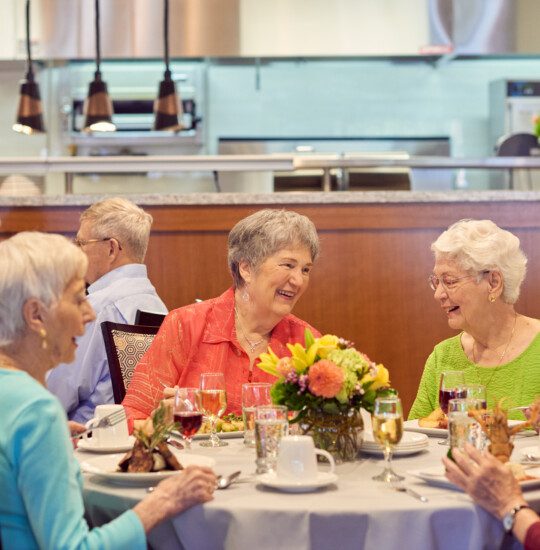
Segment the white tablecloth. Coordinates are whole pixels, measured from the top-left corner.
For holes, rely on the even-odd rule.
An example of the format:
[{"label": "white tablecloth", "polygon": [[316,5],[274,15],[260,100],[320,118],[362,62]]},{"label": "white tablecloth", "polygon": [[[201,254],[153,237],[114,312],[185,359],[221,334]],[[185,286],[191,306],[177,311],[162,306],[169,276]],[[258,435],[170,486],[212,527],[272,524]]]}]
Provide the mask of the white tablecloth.
[{"label": "white tablecloth", "polygon": [[[241,440],[229,440],[229,446],[217,449],[205,449],[194,443],[193,452],[214,456],[217,461],[216,472],[225,474],[241,468],[243,474],[239,482],[222,491],[216,491],[214,500],[206,505],[196,507],[161,525],[150,534],[149,541],[154,549],[183,548],[187,550],[242,549],[270,550],[279,549],[399,549],[473,550],[499,548],[503,535],[502,525],[460,491],[430,486],[407,475],[406,483],[430,499],[428,503],[423,503],[404,493],[398,493],[381,483],[372,481],[371,477],[382,470],[383,462],[381,458],[361,454],[358,462],[337,466],[338,484],[312,493],[296,494],[283,493],[257,485],[254,478],[254,450],[245,448]],[[145,489],[109,485],[91,476],[85,476],[85,504],[91,521],[98,525],[113,518],[145,496]],[[438,465],[447,448],[437,444],[438,439],[430,439],[429,449],[419,454],[394,459],[395,470],[401,472]],[[518,437],[514,457],[519,455],[518,448],[540,443],[538,437]],[[540,489],[526,492],[526,497],[533,506],[540,508]],[[78,451],[79,458],[88,457],[86,453]],[[521,546],[510,543],[506,548]]]}]

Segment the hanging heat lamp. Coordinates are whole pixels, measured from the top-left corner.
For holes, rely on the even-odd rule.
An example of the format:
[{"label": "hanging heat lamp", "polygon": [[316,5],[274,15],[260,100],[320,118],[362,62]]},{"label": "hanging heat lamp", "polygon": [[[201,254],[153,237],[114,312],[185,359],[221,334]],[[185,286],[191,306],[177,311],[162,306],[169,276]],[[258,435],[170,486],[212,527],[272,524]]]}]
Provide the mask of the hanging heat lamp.
[{"label": "hanging heat lamp", "polygon": [[182,108],[176,91],[176,87],[171,75],[169,55],[169,0],[164,0],[164,56],[165,66],[164,79],[160,82],[158,96],[154,103],[154,112],[155,116],[154,123],[154,130],[162,131],[166,130],[171,131],[177,131],[181,130],[182,126],[179,122],[179,118],[182,114]]},{"label": "hanging heat lamp", "polygon": [[83,131],[88,132],[105,132],[116,131],[116,126],[112,123],[113,108],[112,103],[109,97],[106,84],[101,78],[100,65],[101,61],[100,42],[100,23],[99,0],[95,0],[95,25],[96,47],[96,70],[94,74],[94,80],[90,83],[89,88],[88,95],[85,101],[84,108],[85,122]]},{"label": "hanging heat lamp", "polygon": [[34,79],[33,65],[31,55],[30,32],[30,0],[26,0],[26,39],[27,61],[27,68],[26,79],[22,81],[20,91],[20,99],[17,114],[16,123],[12,126],[13,130],[28,135],[45,132],[42,114],[42,107],[38,83]]}]

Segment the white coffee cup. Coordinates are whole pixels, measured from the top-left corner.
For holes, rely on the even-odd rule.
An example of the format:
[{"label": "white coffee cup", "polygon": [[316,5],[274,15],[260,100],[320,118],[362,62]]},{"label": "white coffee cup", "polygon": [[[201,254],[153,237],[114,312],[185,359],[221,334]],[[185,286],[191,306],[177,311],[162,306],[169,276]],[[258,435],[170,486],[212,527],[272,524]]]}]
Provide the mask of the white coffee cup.
[{"label": "white coffee cup", "polygon": [[125,410],[121,404],[106,404],[96,406],[94,414],[94,418],[90,419],[86,424],[86,428],[89,429],[98,424],[101,419],[118,411],[122,411],[124,413],[121,421],[111,426],[93,429],[91,440],[93,446],[100,447],[112,447],[125,444],[129,437],[127,421],[125,414]]},{"label": "white coffee cup", "polygon": [[295,435],[293,436],[284,436],[280,441],[276,472],[278,477],[303,481],[314,480],[317,476],[318,472],[316,456],[319,455],[326,457],[330,464],[330,473],[333,473],[335,469],[335,463],[333,457],[327,451],[315,448],[312,436],[302,435]]}]

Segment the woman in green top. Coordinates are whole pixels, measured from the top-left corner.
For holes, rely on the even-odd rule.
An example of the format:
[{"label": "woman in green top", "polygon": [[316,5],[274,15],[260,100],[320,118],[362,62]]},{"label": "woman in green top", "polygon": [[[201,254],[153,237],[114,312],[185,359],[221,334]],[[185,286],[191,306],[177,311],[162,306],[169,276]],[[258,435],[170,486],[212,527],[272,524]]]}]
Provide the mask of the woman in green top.
[{"label": "woman in green top", "polygon": [[[522,251],[517,237],[488,220],[462,220],[447,228],[431,246],[435,256],[435,267],[429,279],[435,300],[439,302],[451,328],[461,333],[438,344],[428,359],[422,377],[416,398],[409,415],[410,419],[425,417],[438,407],[438,394],[440,375],[443,370],[463,370],[466,383],[480,383],[486,387],[488,408],[501,398],[506,398],[505,404],[508,408],[529,405],[540,393],[540,321],[517,313],[514,307],[525,275],[527,259]],[[524,419],[519,410],[509,412],[510,418]]]}]

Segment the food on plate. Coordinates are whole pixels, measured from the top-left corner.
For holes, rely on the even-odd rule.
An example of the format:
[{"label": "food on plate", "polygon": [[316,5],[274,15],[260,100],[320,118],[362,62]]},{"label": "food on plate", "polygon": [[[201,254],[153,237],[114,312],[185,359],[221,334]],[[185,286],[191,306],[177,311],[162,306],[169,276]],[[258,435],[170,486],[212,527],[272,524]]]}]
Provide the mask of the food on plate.
[{"label": "food on plate", "polygon": [[170,415],[167,405],[162,403],[152,417],[145,423],[141,429],[134,430],[133,434],[136,439],[134,446],[122,459],[118,465],[118,471],[132,473],[155,472],[163,470],[182,470],[183,467],[168,447],[166,441],[172,430],[178,426],[169,421]]},{"label": "food on plate", "polygon": [[[242,417],[232,413],[224,416],[221,420],[220,418],[216,423],[216,432],[235,432],[244,430],[244,423]],[[198,434],[210,434],[210,424],[208,420],[205,420]]]},{"label": "food on plate", "polygon": [[508,425],[508,411],[504,405],[504,399],[497,401],[493,410],[473,410],[469,411],[469,416],[472,416],[479,424],[490,441],[488,448],[489,452],[497,458],[502,463],[508,463],[514,447],[512,442],[511,437],[518,432],[536,425],[540,417],[540,399],[536,400],[531,406],[529,419],[525,422],[521,423],[510,428]]},{"label": "food on plate", "polygon": [[431,412],[427,417],[419,419],[418,423],[420,427],[429,428],[444,429],[448,429],[448,419],[444,412],[443,412],[441,408],[438,408]]},{"label": "food on plate", "polygon": [[523,465],[516,463],[508,462],[504,464],[513,474],[517,481],[524,481],[531,480],[536,478],[528,475],[524,469]]}]

